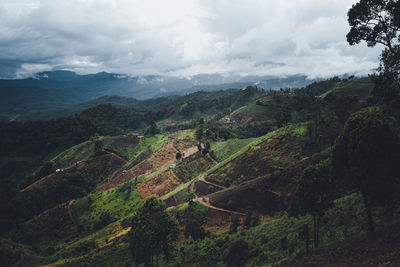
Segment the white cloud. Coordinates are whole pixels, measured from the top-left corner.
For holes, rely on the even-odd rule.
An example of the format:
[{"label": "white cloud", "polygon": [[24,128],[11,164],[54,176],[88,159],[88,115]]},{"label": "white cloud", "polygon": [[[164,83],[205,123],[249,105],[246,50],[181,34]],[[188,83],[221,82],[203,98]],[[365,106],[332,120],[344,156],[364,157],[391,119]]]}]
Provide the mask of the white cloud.
[{"label": "white cloud", "polygon": [[115,72],[133,75],[154,74],[162,74],[186,76],[202,73],[233,73],[255,75],[275,74],[280,75],[303,73],[312,76],[327,76],[348,72],[365,74],[377,66],[379,49],[373,49],[362,46],[350,47],[346,42],[345,35],[349,29],[346,19],[347,11],[356,0],[288,0],[282,1],[260,0],[69,0],[3,0],[0,4],[0,76],[19,77],[32,75],[36,71],[56,69],[68,69],[83,73],[91,73],[101,71]]}]

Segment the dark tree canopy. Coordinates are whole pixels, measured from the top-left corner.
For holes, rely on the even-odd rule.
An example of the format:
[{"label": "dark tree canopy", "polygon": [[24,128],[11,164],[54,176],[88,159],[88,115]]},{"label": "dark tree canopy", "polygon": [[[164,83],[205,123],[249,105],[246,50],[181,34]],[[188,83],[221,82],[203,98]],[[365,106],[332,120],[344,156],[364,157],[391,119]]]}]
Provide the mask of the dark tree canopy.
[{"label": "dark tree canopy", "polygon": [[178,223],[165,209],[165,204],[161,201],[154,197],[150,197],[146,201],[143,206],[139,209],[132,219],[132,229],[130,233],[130,245],[132,254],[135,259],[137,264],[143,263],[147,266],[153,266],[153,255],[164,254],[168,260],[172,243],[176,241],[179,231]]},{"label": "dark tree canopy", "polygon": [[298,207],[298,212],[302,214],[308,213],[312,215],[314,219],[314,246],[318,248],[319,240],[319,218],[324,215],[325,211],[333,205],[333,200],[335,196],[334,184],[331,178],[330,167],[330,160],[324,160],[318,164],[312,165],[305,169],[304,173],[300,179],[295,195],[295,203]]},{"label": "dark tree canopy", "polygon": [[337,173],[337,177],[342,178],[352,187],[357,189],[362,193],[369,219],[370,229],[371,233],[374,231],[371,213],[371,207],[375,204],[390,201],[397,195],[397,189],[399,184],[400,138],[397,122],[393,118],[385,116],[379,107],[371,107],[359,111],[351,115],[346,123],[342,133],[336,140],[332,153],[332,163]]},{"label": "dark tree canopy", "polygon": [[362,41],[366,41],[368,46],[372,47],[379,43],[384,45],[393,53],[395,46],[399,44],[400,22],[400,2],[396,0],[362,0],[352,6],[348,13],[348,21],[351,27],[350,31],[347,35],[347,40],[350,45],[358,44]]},{"label": "dark tree canopy", "polygon": [[358,44],[362,41],[366,42],[368,46],[373,47],[377,44],[381,44],[385,47],[381,54],[381,61],[378,70],[379,75],[372,75],[375,84],[374,95],[377,99],[382,99],[386,102],[390,102],[398,93],[399,85],[400,63],[400,2],[396,0],[359,0],[361,1],[352,6],[348,13],[348,21],[351,27],[350,31],[347,35],[347,40],[350,45]]},{"label": "dark tree canopy", "polygon": [[322,216],[327,209],[332,205],[332,201],[334,197],[333,183],[331,179],[330,170],[330,162],[327,160],[315,165],[312,165],[305,169],[304,173],[300,179],[296,193],[296,199],[299,203],[300,213],[308,213],[314,216]]}]

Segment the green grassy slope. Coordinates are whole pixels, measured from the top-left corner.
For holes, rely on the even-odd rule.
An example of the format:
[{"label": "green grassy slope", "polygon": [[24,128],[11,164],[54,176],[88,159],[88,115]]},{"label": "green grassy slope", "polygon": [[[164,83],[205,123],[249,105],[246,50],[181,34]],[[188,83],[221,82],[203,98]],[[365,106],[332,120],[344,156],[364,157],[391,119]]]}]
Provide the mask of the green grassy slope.
[{"label": "green grassy slope", "polygon": [[249,144],[257,139],[258,138],[254,138],[240,139],[234,138],[236,139],[230,139],[226,141],[213,142],[211,145],[210,151],[213,151],[213,154],[217,160],[218,161],[222,161],[229,157],[230,156],[235,153],[243,147]]},{"label": "green grassy slope", "polygon": [[91,141],[87,141],[72,147],[61,153],[52,159],[51,161],[53,161],[57,167],[62,168],[67,166],[75,162],[80,158],[87,157],[93,154],[94,150],[94,143]]},{"label": "green grassy slope", "polygon": [[369,96],[371,95],[373,87],[374,86],[370,78],[366,77],[366,78],[357,79],[349,81],[342,81],[337,83],[332,89],[325,93],[321,95],[321,97],[325,97],[331,93],[338,96],[357,96],[361,99],[365,99]]},{"label": "green grassy slope", "polygon": [[139,208],[142,203],[140,196],[133,182],[129,181],[112,189],[102,192],[90,194],[73,202],[73,210],[79,224],[83,231],[88,231],[97,230],[112,222],[117,221],[132,216],[135,211]]},{"label": "green grassy slope", "polygon": [[289,166],[304,157],[301,142],[304,136],[306,128],[305,124],[293,124],[276,130],[256,139],[248,145],[243,147],[237,152],[224,160],[214,167],[207,171],[206,179],[213,182],[226,186],[242,183],[247,180],[253,179],[272,172],[281,167]]}]

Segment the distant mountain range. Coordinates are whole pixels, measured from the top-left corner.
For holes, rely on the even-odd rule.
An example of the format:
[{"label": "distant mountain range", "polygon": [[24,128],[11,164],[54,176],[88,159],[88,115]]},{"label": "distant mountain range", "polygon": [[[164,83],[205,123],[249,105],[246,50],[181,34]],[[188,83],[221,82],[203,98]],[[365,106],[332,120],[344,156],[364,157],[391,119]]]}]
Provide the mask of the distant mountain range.
[{"label": "distant mountain range", "polygon": [[31,78],[15,80],[0,80],[0,119],[5,121],[35,119],[35,114],[41,114],[56,111],[60,109],[95,99],[99,97],[115,95],[140,99],[147,99],[155,97],[174,95],[181,95],[197,91],[211,91],[230,88],[243,88],[249,85],[256,85],[264,89],[297,88],[305,86],[316,80],[309,80],[306,76],[298,75],[285,77],[267,76],[230,76],[215,74],[204,74],[186,78],[153,75],[133,77],[119,74],[101,72],[96,74],[82,75],[69,71],[52,71],[39,73]]}]

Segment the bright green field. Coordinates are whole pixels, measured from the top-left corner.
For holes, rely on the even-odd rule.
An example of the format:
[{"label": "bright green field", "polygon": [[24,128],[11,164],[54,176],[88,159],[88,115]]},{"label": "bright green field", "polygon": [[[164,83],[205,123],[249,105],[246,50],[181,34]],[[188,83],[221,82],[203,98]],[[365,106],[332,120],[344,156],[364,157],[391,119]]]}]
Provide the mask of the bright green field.
[{"label": "bright green field", "polygon": [[258,138],[249,138],[247,139],[230,139],[226,141],[216,142],[211,143],[211,149],[209,150],[213,151],[214,155],[218,161],[222,161],[238,151],[243,147],[249,144]]},{"label": "bright green field", "polygon": [[260,105],[256,105],[253,101],[253,103],[250,103],[234,111],[231,115],[237,114],[238,113],[253,114],[265,112],[268,110],[265,106]]},{"label": "bright green field", "polygon": [[90,195],[77,200],[73,202],[73,211],[79,223],[83,228],[84,231],[88,231],[95,230],[103,226],[101,221],[108,216],[109,221],[104,222],[105,224],[125,218],[130,216],[142,205],[142,201],[140,195],[135,186],[134,182],[130,181],[109,190],[102,192],[90,194]]},{"label": "bright green field", "polygon": [[87,141],[72,147],[58,155],[54,158],[52,160],[55,164],[57,168],[60,168],[65,167],[69,165],[81,156],[86,152],[89,152],[91,155],[94,151],[94,143],[90,141]]}]

